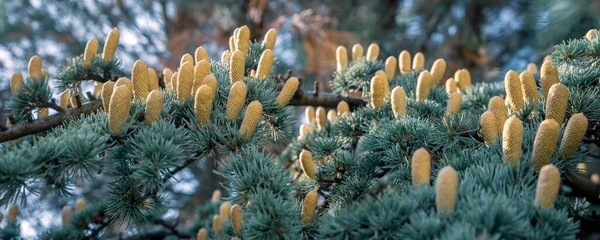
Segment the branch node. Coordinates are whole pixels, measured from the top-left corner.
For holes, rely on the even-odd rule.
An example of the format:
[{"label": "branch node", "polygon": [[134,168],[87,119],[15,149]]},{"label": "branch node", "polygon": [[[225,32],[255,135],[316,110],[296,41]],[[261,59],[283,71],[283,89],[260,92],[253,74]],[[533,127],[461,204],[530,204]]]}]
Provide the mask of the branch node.
[{"label": "branch node", "polygon": [[81,100],[80,95],[76,95],[75,97],[76,101],[76,106],[77,104],[76,108],[78,108],[82,106],[82,104]]}]

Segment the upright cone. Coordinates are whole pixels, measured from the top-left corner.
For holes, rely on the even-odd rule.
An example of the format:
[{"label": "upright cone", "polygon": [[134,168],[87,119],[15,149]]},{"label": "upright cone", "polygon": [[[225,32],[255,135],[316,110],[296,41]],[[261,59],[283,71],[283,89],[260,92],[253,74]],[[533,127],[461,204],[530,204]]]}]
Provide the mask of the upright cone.
[{"label": "upright cone", "polygon": [[197,236],[197,240],[207,240],[207,238],[208,234],[206,229],[204,228],[202,228],[198,231]]},{"label": "upright cone", "polygon": [[498,135],[498,133],[496,121],[494,114],[490,111],[488,110],[481,115],[480,119],[480,123],[481,129],[480,131],[486,144],[492,144],[496,142]]},{"label": "upright cone", "polygon": [[318,107],[316,110],[316,115],[317,125],[319,129],[325,129],[327,125],[326,112],[324,108],[322,107]]},{"label": "upright cone", "polygon": [[225,50],[221,55],[221,61],[222,63],[227,65],[230,64],[231,51],[229,50]]},{"label": "upright cone", "polygon": [[230,71],[229,73],[230,77],[230,81],[232,84],[239,81],[244,81],[245,65],[245,55],[242,51],[236,50],[232,55],[230,58]]},{"label": "upright cone", "polygon": [[414,57],[413,61],[413,65],[412,66],[413,70],[418,71],[424,68],[424,64],[425,60],[424,56],[421,52],[417,52]]},{"label": "upright cone", "polygon": [[148,95],[148,87],[149,83],[148,82],[149,78],[148,73],[148,68],[145,62],[141,60],[137,60],[133,66],[132,73],[132,77],[131,82],[132,80],[134,99],[137,100],[142,99],[146,99]]},{"label": "upright cone", "polygon": [[245,136],[246,140],[250,138],[255,130],[261,118],[263,109],[262,104],[258,101],[253,101],[247,106],[245,114],[239,130],[240,137]]},{"label": "upright cone", "polygon": [[94,38],[93,38],[89,40],[86,45],[84,55],[84,66],[86,69],[90,69],[92,67],[94,56],[96,55],[98,48],[98,41]]},{"label": "upright cone", "polygon": [[14,224],[18,215],[19,209],[17,205],[16,204],[12,204],[9,209],[7,217],[7,222],[11,224]]},{"label": "upright cone", "polygon": [[109,106],[108,121],[109,127],[113,136],[117,135],[121,132],[123,125],[125,121],[129,115],[130,105],[132,98],[132,94],[131,89],[126,86],[116,86],[112,94]]},{"label": "upright cone", "polygon": [[535,138],[534,143],[532,157],[532,165],[535,165],[536,170],[540,170],[543,166],[549,163],[557,144],[560,133],[560,126],[555,120],[551,119],[545,119],[540,125]]},{"label": "upright cone", "polygon": [[[107,113],[109,112],[109,107],[110,101],[113,91],[115,84],[116,83],[112,81],[108,81],[103,85],[102,89],[102,93],[101,94],[104,111]],[[67,101],[70,96],[70,95],[67,96],[64,96],[68,99],[64,100],[65,102],[65,106],[67,105]],[[61,106],[63,101],[61,96]]]},{"label": "upright cone", "polygon": [[308,122],[310,124],[315,123],[315,111],[314,107],[310,106],[307,106],[305,109],[305,116],[306,122]]},{"label": "upright cone", "polygon": [[412,181],[413,185],[421,185],[425,184],[428,185],[430,184],[431,164],[430,156],[427,150],[423,148],[419,148],[418,150],[413,153],[412,158],[411,167],[411,171]]},{"label": "upright cone", "polygon": [[264,44],[266,49],[273,49],[276,43],[277,35],[277,30],[274,28],[272,28],[268,30],[263,41],[263,45]]},{"label": "upright cone", "polygon": [[460,92],[460,91],[456,82],[454,79],[455,78],[450,78],[446,80],[445,87],[446,93],[449,95],[456,92]]},{"label": "upright cone", "polygon": [[170,83],[172,78],[173,72],[170,68],[166,68],[162,70],[163,76],[163,81],[165,85],[165,86]]},{"label": "upright cone", "polygon": [[328,122],[333,123],[337,120],[337,114],[336,110],[330,109],[327,113],[327,118]]},{"label": "upright cone", "polygon": [[440,170],[437,176],[435,184],[435,196],[436,206],[437,210],[440,215],[450,215],[454,212],[456,205],[457,192],[458,184],[458,175],[455,169],[450,166],[446,166]]},{"label": "upright cone", "polygon": [[77,200],[75,206],[75,212],[79,212],[85,209],[86,205],[86,201],[83,199],[81,198]]},{"label": "upright cone", "polygon": [[470,72],[466,69],[460,69],[455,72],[454,78],[458,86],[462,91],[471,87],[471,77]]},{"label": "upright cone", "polygon": [[223,224],[221,223],[223,222],[220,216],[218,215],[214,215],[212,221],[213,232],[215,236],[219,237],[222,233]]},{"label": "upright cone", "polygon": [[211,87],[207,85],[202,85],[197,91],[195,95],[194,109],[195,111],[196,123],[202,125],[207,125],[211,117],[212,107],[213,102],[214,98],[214,92]]},{"label": "upright cone", "polygon": [[379,53],[380,50],[378,45],[374,43],[373,43],[368,47],[366,57],[367,60],[377,60]]},{"label": "upright cone", "polygon": [[244,224],[244,216],[243,211],[241,206],[237,204],[234,204],[231,208],[229,214],[230,212],[230,217],[232,228],[234,232],[239,234]]},{"label": "upright cone", "polygon": [[172,88],[175,92],[176,93],[177,93],[178,83],[178,75],[179,75],[177,71],[176,71],[172,74],[171,79],[171,84]]},{"label": "upright cone", "polygon": [[246,56],[248,52],[250,39],[250,31],[248,27],[247,26],[243,26],[241,27],[240,27],[237,33],[235,41],[236,46],[236,50],[240,51]]},{"label": "upright cone", "polygon": [[497,128],[499,132],[500,135],[502,135],[502,130],[504,127],[505,122],[507,118],[507,112],[506,107],[504,103],[505,101],[501,97],[495,96],[489,100],[488,106],[488,110],[493,112],[496,120]]},{"label": "upright cone", "polygon": [[343,116],[345,114],[350,112],[350,109],[348,104],[344,101],[340,101],[337,106],[337,112],[338,116]]},{"label": "upright cone", "polygon": [[544,99],[547,99],[549,90],[554,84],[559,83],[559,79],[558,72],[557,68],[554,67],[552,62],[550,61],[546,61],[542,64],[540,76],[540,81]]},{"label": "upright cone", "polygon": [[270,49],[266,49],[262,54],[259,61],[257,73],[257,78],[261,80],[267,79],[270,74],[272,67],[274,59],[274,55],[272,51]]},{"label": "upright cone", "polygon": [[120,34],[118,29],[116,28],[115,28],[111,30],[107,36],[104,46],[102,56],[103,61],[106,62],[110,61],[113,58],[117,48]]},{"label": "upright cone", "polygon": [[309,192],[308,192],[305,197],[302,206],[301,214],[301,218],[304,222],[304,224],[307,224],[311,222],[317,206],[318,200],[318,195],[317,190],[313,190]]},{"label": "upright cone", "polygon": [[145,121],[148,126],[151,127],[153,123],[159,119],[162,111],[163,104],[164,98],[162,92],[158,90],[154,90],[149,94],[146,100],[145,115]]},{"label": "upright cone", "polygon": [[30,80],[30,81],[35,79],[36,80],[40,80],[42,75],[42,64],[41,59],[39,56],[35,55],[36,56],[31,57],[28,67],[28,76]]},{"label": "upright cone", "polygon": [[562,125],[566,111],[567,106],[568,102],[569,92],[568,88],[563,85],[559,83],[560,84],[555,84],[550,88],[546,103],[546,119],[554,119],[560,125]]},{"label": "upright cone", "polygon": [[392,56],[391,56],[387,58],[385,62],[385,72],[388,80],[392,80],[396,74],[397,62],[396,58]]},{"label": "upright cone", "polygon": [[316,178],[316,169],[311,152],[307,150],[302,150],[302,151],[299,156],[301,167],[304,173],[311,179],[315,180]]},{"label": "upright cone", "polygon": [[372,108],[378,108],[382,106],[383,105],[386,94],[385,89],[386,91],[386,81],[385,77],[376,75],[372,78],[370,85],[370,98],[371,102],[370,103]]},{"label": "upright cone", "polygon": [[247,88],[246,84],[242,81],[233,84],[230,91],[228,98],[225,117],[227,119],[232,121],[237,119],[245,103],[246,99],[247,92]]},{"label": "upright cone", "polygon": [[211,196],[211,201],[213,202],[220,201],[222,196],[222,192],[218,189],[216,190],[214,190]]},{"label": "upright cone", "polygon": [[156,90],[160,90],[159,84],[158,82],[158,78],[155,70],[151,68],[148,68],[148,91],[150,92]]},{"label": "upright cone", "polygon": [[437,59],[433,64],[431,69],[432,81],[432,85],[439,85],[445,73],[446,67],[446,63],[444,59],[440,58],[441,59]]},{"label": "upright cone", "polygon": [[62,217],[63,227],[65,228],[70,226],[71,224],[72,213],[72,209],[68,206],[64,206],[62,210]]},{"label": "upright cone", "polygon": [[218,86],[218,84],[216,78],[213,74],[210,74],[204,78],[201,85],[205,85],[210,86],[213,91],[213,93],[216,97]]},{"label": "upright cone", "polygon": [[521,156],[521,151],[523,139],[523,126],[521,121],[517,117],[513,115],[504,123],[503,130],[502,148],[503,154],[503,160],[505,164],[509,163],[516,166]]},{"label": "upright cone", "polygon": [[514,70],[510,70],[506,73],[504,82],[507,96],[509,100],[510,106],[514,114],[515,113],[520,112],[524,106],[523,94],[521,84],[519,78],[519,76]]},{"label": "upright cone", "polygon": [[419,75],[417,83],[416,96],[416,101],[419,102],[425,101],[428,97],[432,86],[431,77],[432,79],[431,75],[428,71],[424,71],[419,74]]},{"label": "upright cone", "polygon": [[190,97],[193,86],[194,76],[194,67],[193,63],[188,61],[181,66],[178,72],[176,89],[177,91],[177,98],[180,103],[184,101]]},{"label": "upright cone", "polygon": [[346,67],[347,69],[348,61],[347,51],[346,48],[343,46],[338,46],[337,50],[336,51],[336,60],[337,64],[336,69],[338,73],[341,73]]},{"label": "upright cone", "polygon": [[562,140],[560,145],[558,154],[561,159],[569,159],[577,150],[581,141],[582,141],[584,137],[588,127],[588,121],[586,117],[581,113],[573,114],[568,121],[567,125],[566,125]]},{"label": "upright cone", "polygon": [[539,96],[538,91],[535,80],[531,72],[527,71],[523,71],[519,76],[522,89],[522,94],[525,101],[532,101],[536,104],[539,103]]},{"label": "upright cone", "polygon": [[407,73],[411,71],[411,56],[409,52],[405,50],[403,50],[400,54],[398,58],[399,64],[399,69],[402,74]]},{"label": "upright cone", "polygon": [[201,61],[204,60],[208,61],[208,54],[206,50],[206,49],[201,46],[195,50],[195,62],[196,64]]},{"label": "upright cone", "polygon": [[196,92],[201,85],[205,77],[209,75],[211,70],[210,69],[210,65],[207,60],[201,60],[195,65],[194,70],[194,74],[193,85],[191,95],[195,95]]},{"label": "upright cone", "polygon": [[461,92],[455,92],[451,94],[450,95],[448,99],[447,106],[445,113],[445,116],[450,116],[451,114],[459,112],[461,108],[462,102],[462,96]]},{"label": "upright cone", "polygon": [[534,205],[541,208],[548,208],[552,207],[557,197],[560,187],[560,172],[553,164],[549,164],[542,167],[539,174],[537,184]]},{"label": "upright cone", "polygon": [[230,217],[229,214],[231,207],[231,203],[230,205],[229,201],[226,201],[222,203],[219,208],[219,217],[220,215],[223,222],[228,221]]},{"label": "upright cone", "polygon": [[278,101],[280,107],[288,103],[293,97],[299,87],[299,81],[296,77],[292,77],[286,81],[284,85],[277,98],[277,103]]},{"label": "upright cone", "polygon": [[398,118],[406,115],[406,94],[405,90],[401,87],[397,86],[392,91],[391,98],[392,110],[395,117],[396,118]]},{"label": "upright cone", "polygon": [[363,47],[359,44],[355,44],[352,49],[352,60],[355,61],[363,57],[364,50]]},{"label": "upright cone", "polygon": [[12,94],[14,95],[18,93],[18,89],[20,89],[23,85],[23,77],[21,73],[19,72],[17,72],[13,74],[10,81],[10,89]]},{"label": "upright cone", "polygon": [[186,62],[190,62],[192,65],[193,66],[195,62],[194,63],[194,59],[191,54],[187,53],[183,55],[180,61],[180,65],[182,65],[186,63]]}]

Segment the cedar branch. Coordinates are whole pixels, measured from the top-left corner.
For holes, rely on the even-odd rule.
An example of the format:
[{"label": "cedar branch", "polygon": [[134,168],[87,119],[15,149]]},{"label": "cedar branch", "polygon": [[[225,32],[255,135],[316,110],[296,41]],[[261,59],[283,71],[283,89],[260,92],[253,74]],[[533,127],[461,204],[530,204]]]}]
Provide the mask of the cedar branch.
[{"label": "cedar branch", "polygon": [[353,109],[362,106],[366,105],[366,103],[363,99],[350,97],[339,97],[334,95],[330,93],[320,92],[317,96],[311,91],[304,92],[300,88],[298,90],[288,105],[297,106],[320,106],[328,108],[336,108],[339,102],[343,101],[347,102],[349,106]]},{"label": "cedar branch", "polygon": [[7,130],[0,132],[0,142],[18,139],[18,138],[32,134],[43,132],[58,126],[67,121],[71,119],[79,116],[83,114],[88,114],[93,112],[101,108],[102,104],[101,100],[95,100],[82,105],[81,107],[69,109],[64,111],[63,113],[59,113],[54,115],[39,119],[32,122],[24,122],[16,124],[7,128]]}]

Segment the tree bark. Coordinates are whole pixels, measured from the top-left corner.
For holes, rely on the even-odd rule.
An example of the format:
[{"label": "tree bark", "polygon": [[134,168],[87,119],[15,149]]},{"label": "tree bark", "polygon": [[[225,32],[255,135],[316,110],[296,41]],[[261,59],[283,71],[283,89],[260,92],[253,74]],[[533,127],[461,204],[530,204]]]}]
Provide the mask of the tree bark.
[{"label": "tree bark", "polygon": [[58,126],[67,121],[75,117],[85,114],[91,113],[101,108],[102,104],[101,100],[95,100],[82,105],[83,106],[78,107],[67,110],[63,113],[57,114],[36,120],[32,122],[23,122],[9,127],[4,131],[0,132],[0,142],[6,142],[4,141],[14,140],[27,135],[43,132]]}]

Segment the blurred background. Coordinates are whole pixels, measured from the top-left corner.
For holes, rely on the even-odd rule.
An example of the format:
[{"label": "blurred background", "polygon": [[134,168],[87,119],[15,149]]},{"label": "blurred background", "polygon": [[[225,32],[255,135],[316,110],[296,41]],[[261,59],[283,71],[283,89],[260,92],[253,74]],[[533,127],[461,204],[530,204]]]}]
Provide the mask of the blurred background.
[{"label": "blurred background", "polygon": [[[9,80],[14,71],[26,72],[29,57],[39,55],[50,75],[56,73],[58,66],[66,64],[66,59],[83,53],[87,40],[96,37],[102,44],[107,33],[116,26],[121,32],[119,48],[116,55],[123,59],[122,74],[128,74],[134,61],[140,58],[159,71],[166,67],[175,69],[184,53],[193,53],[198,46],[206,47],[211,59],[219,59],[221,52],[228,48],[229,37],[237,26],[247,25],[251,31],[251,38],[260,40],[269,28],[276,28],[278,32],[277,44],[274,49],[277,60],[273,73],[283,73],[289,69],[304,79],[305,88],[311,87],[313,81],[318,81],[325,92],[335,67],[335,50],[339,44],[349,49],[357,42],[365,48],[374,41],[381,47],[380,59],[396,56],[405,48],[413,55],[419,51],[425,54],[427,67],[437,58],[444,58],[448,64],[447,77],[460,67],[470,69],[474,82],[502,80],[507,69],[523,70],[529,62],[540,64],[544,56],[552,52],[552,45],[566,39],[582,37],[589,29],[600,27],[600,0],[369,0],[306,0],[298,1],[276,0],[221,0],[217,1],[149,0],[68,0],[58,1],[36,0],[0,0],[0,101],[0,109],[4,109],[10,97]],[[195,179],[203,172],[192,167],[178,177],[184,184],[173,185],[173,197],[178,199],[169,214],[184,223],[193,219],[194,209],[208,198]],[[23,226],[34,237],[36,226],[52,226],[57,215],[56,211],[66,204],[66,199],[47,199],[53,206],[47,210],[29,213],[32,219]],[[88,199],[103,198],[90,189],[105,187],[101,179],[79,193]]]}]

